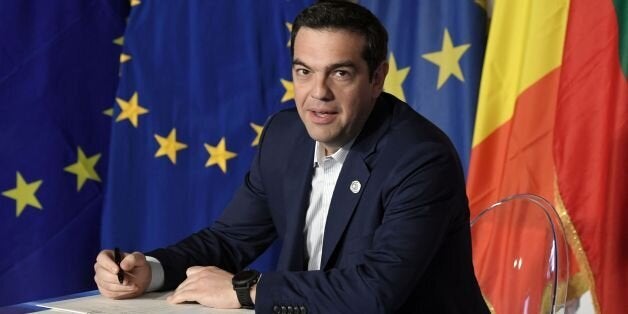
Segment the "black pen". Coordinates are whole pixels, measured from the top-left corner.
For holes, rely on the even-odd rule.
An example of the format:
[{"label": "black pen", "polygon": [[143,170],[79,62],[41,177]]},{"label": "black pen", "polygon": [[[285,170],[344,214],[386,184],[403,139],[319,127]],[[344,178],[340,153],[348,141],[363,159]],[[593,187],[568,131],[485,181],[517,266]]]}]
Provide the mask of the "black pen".
[{"label": "black pen", "polygon": [[119,268],[119,270],[117,274],[119,283],[122,284],[124,279],[124,273],[121,268],[120,266],[121,260],[121,256],[119,248],[116,247],[114,250],[114,260],[117,265]]}]

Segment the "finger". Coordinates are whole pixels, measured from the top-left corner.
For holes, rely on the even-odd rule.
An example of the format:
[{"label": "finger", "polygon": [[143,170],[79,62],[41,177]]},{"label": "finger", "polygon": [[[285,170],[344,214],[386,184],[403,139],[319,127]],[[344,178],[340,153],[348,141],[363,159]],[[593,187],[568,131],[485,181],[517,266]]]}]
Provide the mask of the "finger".
[{"label": "finger", "polygon": [[136,292],[138,291],[138,287],[134,284],[130,285],[121,285],[118,283],[113,283],[104,281],[97,277],[94,278],[94,279],[98,287],[101,292],[106,292],[110,294],[126,294]]},{"label": "finger", "polygon": [[116,273],[112,273],[109,269],[102,267],[102,265],[97,264],[95,267],[95,277],[104,282],[112,283],[116,283],[119,284],[118,278]]},{"label": "finger", "polygon": [[140,295],[140,293],[136,291],[137,292],[113,292],[104,290],[100,290],[100,293],[104,296],[113,299],[126,299],[135,297]]},{"label": "finger", "polygon": [[103,294],[113,297],[118,296],[129,294],[136,293],[138,290],[137,286],[124,286],[106,283],[99,283],[95,285],[99,286],[98,287],[98,290]]},{"label": "finger", "polygon": [[189,277],[181,283],[175,290],[175,292],[177,291],[181,291],[187,289],[188,289],[194,285],[197,280],[197,278],[193,277]]},{"label": "finger", "polygon": [[186,274],[188,277],[206,269],[208,267],[198,266],[194,266],[190,267],[186,270]]},{"label": "finger", "polygon": [[113,252],[110,250],[103,250],[97,255],[96,262],[105,268],[115,273],[117,272],[119,268],[116,264],[113,259]]},{"label": "finger", "polygon": [[[95,270],[96,278],[99,278],[101,281],[106,282],[113,284],[120,284],[117,273],[118,272],[114,273],[98,264],[95,264]],[[138,280],[136,275],[129,272],[124,272],[124,279],[121,285],[125,285],[126,286],[139,283],[136,281]]]},{"label": "finger", "polygon": [[168,302],[172,304],[176,304],[188,301],[197,301],[198,303],[198,291],[195,289],[191,289],[187,288],[189,289],[179,290],[175,291],[172,295],[168,296],[167,301]]}]

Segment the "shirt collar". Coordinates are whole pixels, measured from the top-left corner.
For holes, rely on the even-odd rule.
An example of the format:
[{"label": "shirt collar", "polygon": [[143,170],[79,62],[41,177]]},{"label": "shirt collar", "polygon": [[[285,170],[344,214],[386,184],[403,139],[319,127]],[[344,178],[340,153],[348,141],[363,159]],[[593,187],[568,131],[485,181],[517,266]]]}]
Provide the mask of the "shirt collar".
[{"label": "shirt collar", "polygon": [[322,144],[318,141],[316,141],[313,162],[313,167],[315,167],[319,164],[323,162],[326,158],[330,158],[340,163],[344,163],[345,160],[349,152],[351,147],[355,140],[355,137],[337,150],[334,154],[325,157],[325,150]]}]

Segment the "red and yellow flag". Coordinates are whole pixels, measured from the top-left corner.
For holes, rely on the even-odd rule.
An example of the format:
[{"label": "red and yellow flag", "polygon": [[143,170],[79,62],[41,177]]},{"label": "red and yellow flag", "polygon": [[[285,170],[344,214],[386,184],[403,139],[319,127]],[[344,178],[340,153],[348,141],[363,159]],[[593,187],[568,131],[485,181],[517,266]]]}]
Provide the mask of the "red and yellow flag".
[{"label": "red and yellow flag", "polygon": [[551,201],[559,211],[568,232],[568,239],[574,253],[570,261],[573,266],[570,287],[576,297],[590,287],[596,311],[606,313],[623,313],[628,306],[624,285],[628,279],[628,228],[622,227],[628,220],[628,0],[534,0],[518,1],[496,0],[490,29],[481,85],[468,181],[468,190],[473,217],[481,210],[505,196],[518,193],[534,193]]}]

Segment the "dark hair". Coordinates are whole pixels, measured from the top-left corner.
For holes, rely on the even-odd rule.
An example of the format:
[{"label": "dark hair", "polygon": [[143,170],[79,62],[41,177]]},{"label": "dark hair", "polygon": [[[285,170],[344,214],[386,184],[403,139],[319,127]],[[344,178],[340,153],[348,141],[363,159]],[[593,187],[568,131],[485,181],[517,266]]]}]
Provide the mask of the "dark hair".
[{"label": "dark hair", "polygon": [[294,44],[297,33],[301,27],[305,27],[315,29],[342,29],[357,33],[364,36],[366,44],[362,53],[362,57],[367,63],[369,70],[369,77],[372,79],[374,72],[381,63],[386,60],[387,54],[388,35],[386,30],[376,16],[372,14],[369,10],[357,4],[346,1],[337,1],[320,1],[302,11],[295,19],[292,27],[291,36],[291,53],[294,57]]}]

